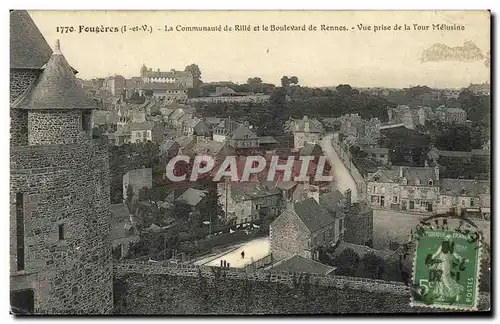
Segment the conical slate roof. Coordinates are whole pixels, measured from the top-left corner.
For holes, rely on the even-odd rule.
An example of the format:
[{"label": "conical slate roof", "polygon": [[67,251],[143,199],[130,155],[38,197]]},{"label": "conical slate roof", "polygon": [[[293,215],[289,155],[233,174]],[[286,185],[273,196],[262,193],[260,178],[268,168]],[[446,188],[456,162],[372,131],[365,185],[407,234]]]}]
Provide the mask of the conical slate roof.
[{"label": "conical slate roof", "polygon": [[87,95],[79,84],[71,68],[59,48],[59,42],[57,39],[55,49],[46,66],[33,88],[27,94],[16,106],[16,108],[27,109],[90,109],[97,108],[97,103]]},{"label": "conical slate roof", "polygon": [[49,59],[52,53],[52,51],[42,34],[29,15],[26,10],[13,10],[10,14],[10,69],[40,69]]}]

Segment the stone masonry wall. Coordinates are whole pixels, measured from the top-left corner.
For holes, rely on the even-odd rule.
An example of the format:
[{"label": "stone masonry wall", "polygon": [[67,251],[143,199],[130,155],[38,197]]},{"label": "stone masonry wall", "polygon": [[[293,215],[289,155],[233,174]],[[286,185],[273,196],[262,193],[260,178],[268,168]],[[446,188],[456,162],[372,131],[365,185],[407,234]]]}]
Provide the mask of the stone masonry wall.
[{"label": "stone masonry wall", "polygon": [[[16,193],[23,193],[25,264],[25,270],[17,272],[17,240],[15,235],[11,236],[11,290],[21,289],[20,283],[24,280],[30,280],[29,286],[34,287],[36,313],[47,314],[104,314],[112,311],[112,261],[111,254],[109,198],[109,170],[107,146],[93,145],[90,141],[83,144],[15,147],[11,149],[10,203],[11,211],[10,215],[11,233],[16,233]],[[64,239],[59,239],[59,225],[64,227]]]},{"label": "stone masonry wall", "polygon": [[28,70],[10,70],[10,101],[11,103],[20,96],[23,92],[29,88],[31,84],[35,81],[40,74],[42,70],[32,70],[26,69]]},{"label": "stone masonry wall", "polygon": [[[15,146],[22,145],[27,145],[28,140],[27,137],[28,118],[27,111],[18,109],[14,109],[10,108],[10,135],[11,133],[10,141],[11,145]],[[10,70],[10,103],[12,103],[21,95],[25,92],[36,79],[41,72],[38,70]]]},{"label": "stone masonry wall", "polygon": [[302,222],[299,221],[297,217],[293,217],[290,213],[285,212],[276,219],[270,226],[270,240],[271,252],[275,260],[282,260],[293,256],[297,254],[305,256],[305,251],[308,247],[308,241],[309,239],[305,233],[309,233],[309,231]]},{"label": "stone masonry wall", "polygon": [[45,110],[38,111],[28,111],[28,130],[29,128],[28,139],[29,145],[65,144],[80,143],[90,139],[91,133],[83,131],[82,118],[82,111],[80,110],[49,111]]},{"label": "stone masonry wall", "polygon": [[[229,269],[222,271],[216,267],[179,266],[171,267],[156,263],[129,263],[114,264],[114,292],[115,314],[231,314],[322,314],[367,313],[436,312],[429,308],[410,308],[410,293],[407,287],[401,283],[359,278],[337,276],[305,275],[283,272],[257,272],[240,269]],[[480,295],[479,309],[484,310],[489,308],[489,295]]]}]

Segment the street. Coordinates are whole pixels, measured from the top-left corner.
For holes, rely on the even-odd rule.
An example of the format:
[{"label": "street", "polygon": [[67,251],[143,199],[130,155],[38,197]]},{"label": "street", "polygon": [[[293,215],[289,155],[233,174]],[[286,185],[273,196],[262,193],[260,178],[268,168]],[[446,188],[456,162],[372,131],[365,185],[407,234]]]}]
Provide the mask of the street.
[{"label": "street", "polygon": [[345,166],[335,150],[331,141],[334,135],[328,134],[321,139],[320,144],[328,160],[331,164],[331,174],[336,182],[338,190],[342,192],[348,189],[351,189],[351,197],[353,202],[358,201],[358,193],[356,184],[349,171]]},{"label": "street", "polygon": [[[258,238],[242,244],[235,245],[233,249],[228,252],[221,253],[220,255],[208,257],[197,261],[193,264],[197,265],[216,266],[221,266],[221,260],[229,263],[231,268],[242,268],[249,264],[262,258],[270,253],[269,237],[265,237],[261,238]],[[244,250],[244,258],[242,258],[241,254]]]}]

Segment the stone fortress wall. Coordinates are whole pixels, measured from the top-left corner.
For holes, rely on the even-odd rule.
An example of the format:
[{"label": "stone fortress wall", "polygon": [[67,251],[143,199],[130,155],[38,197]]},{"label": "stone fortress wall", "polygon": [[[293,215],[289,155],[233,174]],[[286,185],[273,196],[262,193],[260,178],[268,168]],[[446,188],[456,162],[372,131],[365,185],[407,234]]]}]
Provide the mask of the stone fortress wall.
[{"label": "stone fortress wall", "polygon": [[[268,272],[229,268],[224,270],[214,267],[187,265],[170,265],[155,263],[129,261],[114,265],[115,314],[329,314],[386,312],[390,313],[413,312],[434,312],[433,308],[410,308],[410,290],[402,283],[351,277],[314,275],[307,276],[286,272]],[[489,294],[480,296],[479,310],[489,310]]]},{"label": "stone fortress wall", "polygon": [[[89,313],[93,314],[108,313],[112,311],[112,268],[110,232],[108,151],[106,145],[97,145],[90,142],[84,144],[11,147],[10,205],[11,209],[11,232],[16,233],[18,215],[16,211],[17,199],[22,199],[24,230],[24,269],[17,272],[17,237],[11,238],[11,290],[32,289],[34,293],[35,309],[36,313]],[[63,227],[64,238],[60,240],[60,226]]]}]

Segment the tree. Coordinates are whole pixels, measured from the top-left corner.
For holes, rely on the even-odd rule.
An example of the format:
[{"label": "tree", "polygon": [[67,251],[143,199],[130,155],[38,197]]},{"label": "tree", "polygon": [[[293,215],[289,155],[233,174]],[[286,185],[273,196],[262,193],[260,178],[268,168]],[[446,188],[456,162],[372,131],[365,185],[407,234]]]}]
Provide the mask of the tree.
[{"label": "tree", "polygon": [[187,66],[186,65],[185,71],[191,73],[193,77],[193,82],[194,88],[199,88],[201,85],[202,84],[201,77],[202,74],[200,68],[195,64],[191,64]]},{"label": "tree", "polygon": [[125,203],[128,209],[130,214],[132,214],[133,208],[132,204],[133,200],[134,192],[133,194],[133,189],[131,185],[128,185],[127,187],[126,198]]},{"label": "tree", "polygon": [[281,79],[281,84],[283,88],[285,88],[289,86],[290,85],[290,81],[288,77],[287,76],[283,76]]},{"label": "tree", "polygon": [[173,218],[174,218],[179,225],[187,225],[185,224],[189,221],[190,213],[191,215],[191,210],[190,206],[185,203],[181,201],[175,201],[173,207],[172,206],[168,212],[168,214]]},{"label": "tree", "polygon": [[262,83],[262,79],[259,77],[256,77],[252,78],[248,78],[247,83],[249,85],[263,84]]},{"label": "tree", "polygon": [[381,258],[376,255],[372,252],[364,255],[361,261],[362,266],[363,270],[363,276],[368,278],[377,279],[381,279],[384,272],[385,265],[385,261]]},{"label": "tree", "polygon": [[298,77],[296,76],[291,76],[289,80],[290,84],[295,84],[296,86],[299,82]]},{"label": "tree", "polygon": [[343,250],[340,254],[335,257],[331,265],[337,267],[338,267],[336,274],[340,275],[351,276],[358,276],[359,272],[360,259],[358,254],[351,248],[346,248],[348,249]]}]

